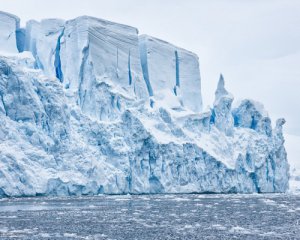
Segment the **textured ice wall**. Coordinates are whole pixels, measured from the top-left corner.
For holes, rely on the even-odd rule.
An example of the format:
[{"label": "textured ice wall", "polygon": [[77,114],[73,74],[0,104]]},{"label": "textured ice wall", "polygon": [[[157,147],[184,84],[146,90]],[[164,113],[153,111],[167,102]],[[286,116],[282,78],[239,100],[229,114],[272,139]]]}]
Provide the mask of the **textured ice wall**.
[{"label": "textured ice wall", "polygon": [[148,86],[149,95],[154,96],[158,99],[166,102],[172,99],[171,106],[175,108],[181,105],[195,112],[200,112],[202,108],[201,84],[198,58],[195,54],[166,42],[147,35],[142,35],[140,38],[140,51],[142,64],[144,73],[144,77]]},{"label": "textured ice wall", "polygon": [[250,128],[259,132],[268,135],[266,136],[271,136],[272,132],[271,120],[269,117],[262,104],[252,100],[243,100],[239,105],[239,107],[238,107],[233,110],[234,120],[234,125],[237,127],[241,127]]},{"label": "textured ice wall", "polygon": [[[32,51],[15,54],[0,54],[0,196],[75,195],[142,193],[176,193],[209,192],[221,193],[284,192],[288,189],[289,169],[282,131],[284,119],[279,119],[276,123],[276,127],[272,129],[271,120],[261,104],[251,100],[243,100],[232,109],[233,97],[225,88],[224,77],[220,77],[213,107],[202,113],[193,110],[186,105],[183,88],[186,84],[182,79],[189,80],[191,76],[185,78],[180,75],[186,71],[194,76],[195,84],[201,85],[197,73],[198,60],[192,55],[192,60],[181,54],[180,49],[176,48],[172,60],[165,50],[172,48],[170,44],[153,44],[151,52],[155,58],[148,57],[148,50],[139,52],[137,30],[130,27],[88,17],[81,17],[65,23],[62,29],[59,20],[47,20],[40,22],[29,22],[23,36],[25,40],[25,49]],[[162,74],[166,77],[173,75],[172,84],[159,76],[159,69],[155,64],[155,59],[160,61]],[[186,58],[187,63],[192,62],[193,71],[183,64]],[[153,70],[160,81],[152,80]],[[202,94],[198,88],[200,96],[193,107],[197,107]],[[147,84],[151,100],[151,107],[148,101]],[[142,66],[144,76],[149,75],[144,83],[142,76]],[[146,46],[142,40],[141,50]]]},{"label": "textured ice wall", "polygon": [[[288,166],[282,133],[283,120],[279,120],[271,136],[247,126],[234,127],[232,135],[228,136],[212,122],[210,113],[174,117],[165,109],[150,108],[142,105],[125,110],[118,121],[99,121],[90,118],[66,96],[63,86],[57,79],[45,77],[42,71],[33,69],[33,60],[27,57],[18,56],[14,58],[1,56],[0,67],[0,94],[1,98],[0,111],[0,196],[57,195],[73,195],[107,193],[137,193],[222,192],[285,192],[288,187]],[[234,112],[242,112],[243,104],[236,108]],[[249,109],[244,114],[252,114],[253,110]]]},{"label": "textured ice wall", "polygon": [[43,69],[45,74],[50,77],[56,77],[62,80],[62,75],[60,72],[59,54],[60,42],[60,38],[63,33],[64,25],[64,21],[57,19],[45,19],[39,22],[32,20],[26,23],[26,30],[25,51],[31,51],[36,60],[36,64],[37,68]]},{"label": "textured ice wall", "polygon": [[0,51],[3,52],[10,53],[15,54],[13,53],[18,53],[16,33],[20,26],[20,19],[16,16],[8,13],[2,12],[0,10]]},{"label": "textured ice wall", "polygon": [[[75,94],[78,103],[84,111],[92,116],[103,120],[111,118],[115,118],[116,113],[121,111],[122,105],[121,101],[126,101],[127,98],[132,99],[147,99],[147,92],[141,69],[138,42],[138,32],[136,28],[99,19],[84,16],[77,18],[66,23],[64,33],[61,39],[61,44],[60,55],[63,77],[63,83],[71,94]],[[112,95],[107,92],[107,88],[113,88],[119,89],[117,94]]]}]

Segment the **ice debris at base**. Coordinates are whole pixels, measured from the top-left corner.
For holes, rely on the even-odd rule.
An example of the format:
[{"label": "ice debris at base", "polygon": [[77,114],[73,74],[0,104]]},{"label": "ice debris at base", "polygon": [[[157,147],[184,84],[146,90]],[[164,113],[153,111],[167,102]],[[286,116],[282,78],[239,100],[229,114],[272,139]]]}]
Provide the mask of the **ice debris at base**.
[{"label": "ice debris at base", "polygon": [[300,136],[285,134],[287,153],[288,151],[288,156],[290,167],[290,171],[289,192],[293,193],[297,193],[300,194],[300,147],[299,149],[300,143]]},{"label": "ice debris at base", "polygon": [[137,29],[103,20],[84,16],[68,21],[50,19],[39,22],[29,21],[24,29],[19,29],[19,19],[7,13],[0,13],[1,24],[0,67],[0,196],[73,195],[115,194],[215,192],[220,193],[285,192],[288,188],[289,170],[282,132],[283,118],[277,121],[276,127],[272,130],[270,119],[261,104],[246,99],[232,108],[233,97],[225,88],[222,75],[219,82],[213,107],[202,112],[201,86],[198,59],[195,54],[148,36],[139,36]]}]

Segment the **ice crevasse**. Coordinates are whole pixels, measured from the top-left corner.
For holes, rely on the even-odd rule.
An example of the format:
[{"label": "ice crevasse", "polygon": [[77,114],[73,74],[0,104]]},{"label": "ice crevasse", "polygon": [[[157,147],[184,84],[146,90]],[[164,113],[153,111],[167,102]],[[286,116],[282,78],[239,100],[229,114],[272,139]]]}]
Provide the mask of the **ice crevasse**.
[{"label": "ice crevasse", "polygon": [[261,104],[249,99],[234,104],[233,95],[226,90],[223,76],[220,77],[213,106],[203,112],[202,105],[200,69],[197,55],[191,52],[150,36],[139,34],[136,28],[92,17],[84,16],[67,21],[58,19],[31,20],[21,29],[19,17],[0,11],[0,197],[17,196],[120,194],[169,193],[243,193],[284,192],[288,189],[289,169],[282,131],[284,119],[278,119],[273,129],[271,120]]}]

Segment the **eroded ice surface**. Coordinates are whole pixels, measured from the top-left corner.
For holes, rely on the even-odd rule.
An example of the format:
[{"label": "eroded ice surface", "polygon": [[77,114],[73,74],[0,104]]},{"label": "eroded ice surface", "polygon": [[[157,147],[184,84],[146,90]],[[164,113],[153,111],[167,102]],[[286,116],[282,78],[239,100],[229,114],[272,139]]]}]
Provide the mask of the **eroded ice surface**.
[{"label": "eroded ice surface", "polygon": [[[233,97],[225,87],[224,78],[220,78],[216,93],[216,99],[212,107],[200,113],[202,107],[198,59],[196,55],[151,37],[139,37],[137,29],[132,27],[84,16],[68,21],[50,19],[37,22],[32,20],[28,22],[25,32],[16,39],[29,52],[0,54],[0,196],[72,195],[119,194],[212,192],[216,193],[285,192],[288,188],[289,170],[282,131],[284,119],[279,119],[274,128],[262,105],[250,100],[244,100],[232,107]],[[11,23],[8,28],[13,32],[17,29]],[[10,15],[0,13],[2,19]]]}]

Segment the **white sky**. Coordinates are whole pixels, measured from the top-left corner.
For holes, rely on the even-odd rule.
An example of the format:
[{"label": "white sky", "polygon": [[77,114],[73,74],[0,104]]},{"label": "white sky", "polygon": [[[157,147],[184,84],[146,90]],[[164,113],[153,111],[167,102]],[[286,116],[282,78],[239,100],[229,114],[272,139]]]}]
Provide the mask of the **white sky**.
[{"label": "white sky", "polygon": [[220,72],[224,75],[227,88],[237,99],[244,98],[251,98],[263,102],[274,121],[278,117],[285,117],[287,121],[286,129],[288,133],[300,135],[300,0],[208,0],[204,1],[196,0],[96,0],[0,0],[0,10],[12,13],[21,17],[23,26],[28,19],[57,18],[70,19],[82,15],[90,15],[130,25],[138,28],[140,32],[155,36],[197,53],[200,59],[200,68],[202,80],[202,92],[204,100],[204,105],[211,105]]}]

